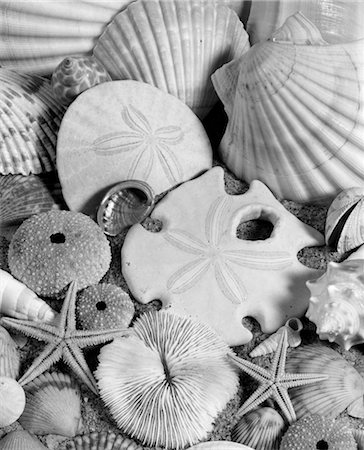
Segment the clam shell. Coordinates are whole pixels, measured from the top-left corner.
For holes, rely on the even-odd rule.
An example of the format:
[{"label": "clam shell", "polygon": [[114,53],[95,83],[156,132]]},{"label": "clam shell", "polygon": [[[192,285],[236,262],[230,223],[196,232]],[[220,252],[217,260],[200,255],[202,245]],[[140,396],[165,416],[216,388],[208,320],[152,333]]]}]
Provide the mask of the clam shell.
[{"label": "clam shell", "polygon": [[232,432],[232,440],[261,450],[271,450],[279,447],[279,440],[285,426],[282,416],[275,410],[269,407],[262,407],[245,414],[235,426]]},{"label": "clam shell", "polygon": [[328,379],[323,381],[318,385],[313,384],[289,389],[289,394],[298,419],[307,414],[318,414],[330,417],[336,417],[354,402],[361,399],[364,394],[364,380],[360,375],[339,353],[328,347],[317,345],[306,345],[308,346],[299,347],[291,352],[286,362],[286,371],[289,373],[321,373],[324,375],[328,375]]},{"label": "clam shell", "polygon": [[133,441],[119,434],[116,434],[112,432],[93,432],[88,434],[76,436],[72,441],[68,441],[66,446],[67,450],[135,450],[143,450],[143,447],[137,444]]},{"label": "clam shell", "polygon": [[268,41],[255,45],[241,57],[217,70],[211,78],[229,118],[227,128],[220,145],[221,157],[231,171],[248,182],[257,179],[266,183],[277,196],[303,203],[328,203],[340,190],[356,185],[364,188],[364,92],[360,87],[364,82],[364,40],[334,45],[300,45]]},{"label": "clam shell", "polygon": [[55,169],[55,150],[57,133],[64,113],[64,107],[60,106],[54,97],[48,80],[39,76],[24,74],[19,74],[0,67],[0,129],[1,133],[0,146],[0,174],[19,174],[26,175],[33,173],[49,172]]},{"label": "clam shell", "polygon": [[[0,379],[0,427],[4,427],[10,425],[16,421],[22,413],[24,409],[25,405],[25,394],[23,389],[17,381],[12,378],[8,377],[1,376]],[[0,449],[2,448],[0,442]]]},{"label": "clam shell", "polygon": [[20,424],[27,430],[38,435],[52,434],[56,434],[69,437],[73,437],[80,431],[81,419],[81,408],[80,391],[77,384],[69,375],[58,372],[50,373],[46,372],[25,386],[26,403],[24,411],[19,419]]},{"label": "clam shell", "polygon": [[56,67],[66,56],[86,54],[91,53],[97,39],[102,33],[106,25],[111,21],[115,14],[122,10],[131,0],[104,1],[100,0],[88,1],[79,0],[73,1],[67,0],[62,2],[58,1],[51,2],[35,1],[20,2],[16,1],[1,1],[0,6],[0,65],[5,67],[24,72],[50,75]]},{"label": "clam shell", "polygon": [[204,117],[217,100],[210,78],[211,74],[223,64],[242,55],[249,47],[248,37],[243,25],[234,11],[228,8],[208,2],[198,2],[191,0],[176,2],[168,1],[149,0],[131,3],[128,8],[116,16],[98,40],[93,53],[105,67],[113,79],[132,79],[149,83],[177,97],[191,108],[200,119]]},{"label": "clam shell", "polygon": [[115,236],[120,233],[123,229],[140,222],[148,216],[154,207],[154,194],[151,188],[147,183],[137,180],[128,180],[116,185],[107,192],[101,202],[97,214],[97,222],[106,235]]},{"label": "clam shell", "polygon": [[7,377],[15,379],[19,376],[20,358],[17,346],[15,342],[7,331],[4,327],[0,326],[0,377]]},{"label": "clam shell", "polygon": [[9,433],[4,437],[0,441],[0,450],[46,450],[46,448],[35,436],[31,435],[28,431],[23,430],[21,431],[13,431]]}]

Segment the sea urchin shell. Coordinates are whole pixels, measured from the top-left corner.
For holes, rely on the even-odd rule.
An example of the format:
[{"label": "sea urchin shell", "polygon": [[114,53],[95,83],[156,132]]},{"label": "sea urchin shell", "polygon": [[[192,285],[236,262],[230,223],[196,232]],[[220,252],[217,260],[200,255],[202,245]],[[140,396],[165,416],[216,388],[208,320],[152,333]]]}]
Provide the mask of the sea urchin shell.
[{"label": "sea urchin shell", "polygon": [[120,429],[126,433],[148,445],[179,449],[203,439],[211,429],[213,420],[235,393],[238,385],[238,378],[236,372],[230,365],[226,356],[230,348],[207,326],[195,321],[166,312],[153,311],[145,314],[135,322],[133,329],[136,335],[125,339],[117,339],[102,348],[99,358],[100,362],[95,374],[97,379],[101,397],[109,408]]}]

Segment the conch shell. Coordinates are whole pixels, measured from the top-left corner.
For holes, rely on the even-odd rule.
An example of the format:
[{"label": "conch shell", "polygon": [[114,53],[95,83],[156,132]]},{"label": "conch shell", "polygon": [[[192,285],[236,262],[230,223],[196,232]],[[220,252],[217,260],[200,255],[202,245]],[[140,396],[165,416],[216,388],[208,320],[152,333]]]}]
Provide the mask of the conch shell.
[{"label": "conch shell", "polygon": [[364,342],[364,260],[357,259],[340,263],[330,262],[326,273],[316,280],[308,281],[307,285],[311,292],[309,307],[306,314],[310,321],[315,323],[319,337],[339,344],[347,351],[353,346]]},{"label": "conch shell", "polygon": [[221,158],[230,170],[247,182],[257,179],[264,182],[277,196],[303,203],[328,203],[340,190],[356,185],[364,188],[364,91],[361,87],[364,83],[364,39],[336,45],[329,45],[323,41],[314,25],[300,13],[288,18],[281,29],[276,31],[270,40],[255,45],[241,57],[223,66],[212,75],[212,80],[218,95],[224,104],[229,120],[226,131],[220,145]]},{"label": "conch shell", "polygon": [[53,322],[57,314],[45,301],[41,299],[25,285],[16,279],[10,274],[4,270],[0,270],[0,313],[12,317],[19,319],[23,319],[36,321]]}]

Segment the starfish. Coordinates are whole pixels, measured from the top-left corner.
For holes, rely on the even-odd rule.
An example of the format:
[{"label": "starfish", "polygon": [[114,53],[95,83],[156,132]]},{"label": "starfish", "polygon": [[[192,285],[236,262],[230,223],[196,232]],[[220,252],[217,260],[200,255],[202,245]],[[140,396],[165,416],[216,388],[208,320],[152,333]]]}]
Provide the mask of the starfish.
[{"label": "starfish", "polygon": [[113,338],[128,335],[129,331],[124,329],[88,330],[76,330],[75,308],[77,289],[77,284],[74,280],[70,285],[59,316],[56,323],[48,323],[14,319],[12,318],[3,317],[0,322],[5,326],[21,332],[28,336],[47,343],[43,350],[37,357],[23,376],[18,380],[19,384],[23,386],[31,381],[46,371],[54,364],[62,359],[74,372],[94,393],[98,395],[98,391],[96,382],[87,364],[81,349],[97,345],[112,340]]},{"label": "starfish", "polygon": [[259,381],[260,385],[256,391],[247,399],[238,411],[240,417],[255,408],[269,398],[273,398],[278,404],[289,423],[296,421],[296,415],[292,403],[288,394],[288,389],[294,387],[320,382],[328,378],[327,375],[316,374],[286,373],[285,367],[287,348],[287,330],[284,328],[270,368],[271,369],[267,370],[249,361],[240,358],[231,354],[227,354],[231,358],[235,365],[255,379]]}]

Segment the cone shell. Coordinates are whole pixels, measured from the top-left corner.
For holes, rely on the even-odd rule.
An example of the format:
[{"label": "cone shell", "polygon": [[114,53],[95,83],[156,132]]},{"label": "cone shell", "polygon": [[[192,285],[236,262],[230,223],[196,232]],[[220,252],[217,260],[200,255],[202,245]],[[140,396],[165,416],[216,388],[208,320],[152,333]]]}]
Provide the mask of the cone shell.
[{"label": "cone shell", "polygon": [[113,79],[132,79],[149,83],[177,97],[191,108],[200,119],[204,117],[217,100],[210,78],[211,74],[223,64],[241,55],[249,49],[248,37],[243,25],[233,10],[210,2],[201,2],[193,0],[186,0],[178,2],[151,0],[132,2],[126,10],[117,15],[98,40],[93,53],[105,67]]},{"label": "cone shell", "polygon": [[20,358],[17,346],[15,342],[7,331],[4,327],[0,326],[0,377],[9,377],[15,379],[19,376]]},{"label": "cone shell", "polygon": [[353,259],[341,263],[329,262],[326,273],[316,280],[308,281],[307,285],[311,293],[309,305],[306,315],[316,326],[316,331],[320,338],[335,342],[342,346],[345,350],[349,350],[353,346],[364,342],[364,282],[363,278],[364,268],[364,260],[360,259]]},{"label": "cone shell", "polygon": [[91,2],[80,0],[65,0],[67,1],[43,2],[34,1],[26,2],[8,1],[0,3],[0,65],[22,72],[50,75],[56,67],[65,57],[73,55],[82,55],[91,53],[97,39],[102,33],[105,27],[119,11],[133,0],[122,0],[110,1],[96,0]]},{"label": "cone shell", "polygon": [[[1,376],[0,379],[0,428],[10,425],[16,421],[22,413],[24,409],[25,405],[25,394],[23,389],[17,381],[9,377]],[[2,448],[0,442],[0,449]]]},{"label": "cone shell", "polygon": [[50,373],[46,372],[31,382],[27,384],[25,388],[26,398],[26,405],[23,413],[19,419],[20,424],[27,430],[37,435],[54,434],[70,437],[74,437],[80,430],[81,420],[81,408],[80,391],[77,384],[69,375],[58,372]]},{"label": "cone shell", "polygon": [[279,447],[279,440],[285,426],[284,421],[280,414],[272,408],[268,407],[261,407],[246,414],[241,418],[232,431],[232,440],[252,447],[261,450],[271,450]]},{"label": "cone shell", "polygon": [[0,450],[45,450],[47,449],[36,437],[32,435],[27,431],[23,430],[24,431],[13,431],[9,433],[4,437],[0,441]]},{"label": "cone shell", "polygon": [[93,432],[88,434],[76,436],[72,441],[68,441],[66,446],[67,450],[135,450],[143,450],[143,447],[137,444],[133,441],[119,434],[116,434],[112,432]]},{"label": "cone shell", "polygon": [[266,183],[277,196],[303,203],[329,203],[340,190],[356,185],[364,188],[364,92],[361,87],[364,83],[364,39],[353,42],[334,45],[300,45],[293,42],[281,43],[269,41],[254,45],[245,55],[217,70],[212,77],[213,84],[225,107],[229,120],[226,131],[220,145],[221,157],[231,171],[248,182],[257,179]]},{"label": "cone shell", "polygon": [[[328,379],[319,383],[290,389],[289,394],[298,419],[302,417],[306,414],[316,414],[325,415],[331,417],[336,417],[350,405],[362,399],[364,392],[364,380],[360,375],[339,353],[328,347],[317,345],[306,345],[308,346],[299,347],[291,352],[286,362],[286,372],[291,373],[320,373],[324,375],[328,375]],[[364,409],[361,416],[364,417]]]},{"label": "cone shell", "polygon": [[64,113],[64,107],[60,106],[54,97],[48,80],[39,76],[24,74],[19,74],[0,67],[0,129],[1,133],[0,146],[0,174],[18,174],[27,175],[31,173],[37,174],[51,171],[55,169],[55,150],[57,133]]}]

